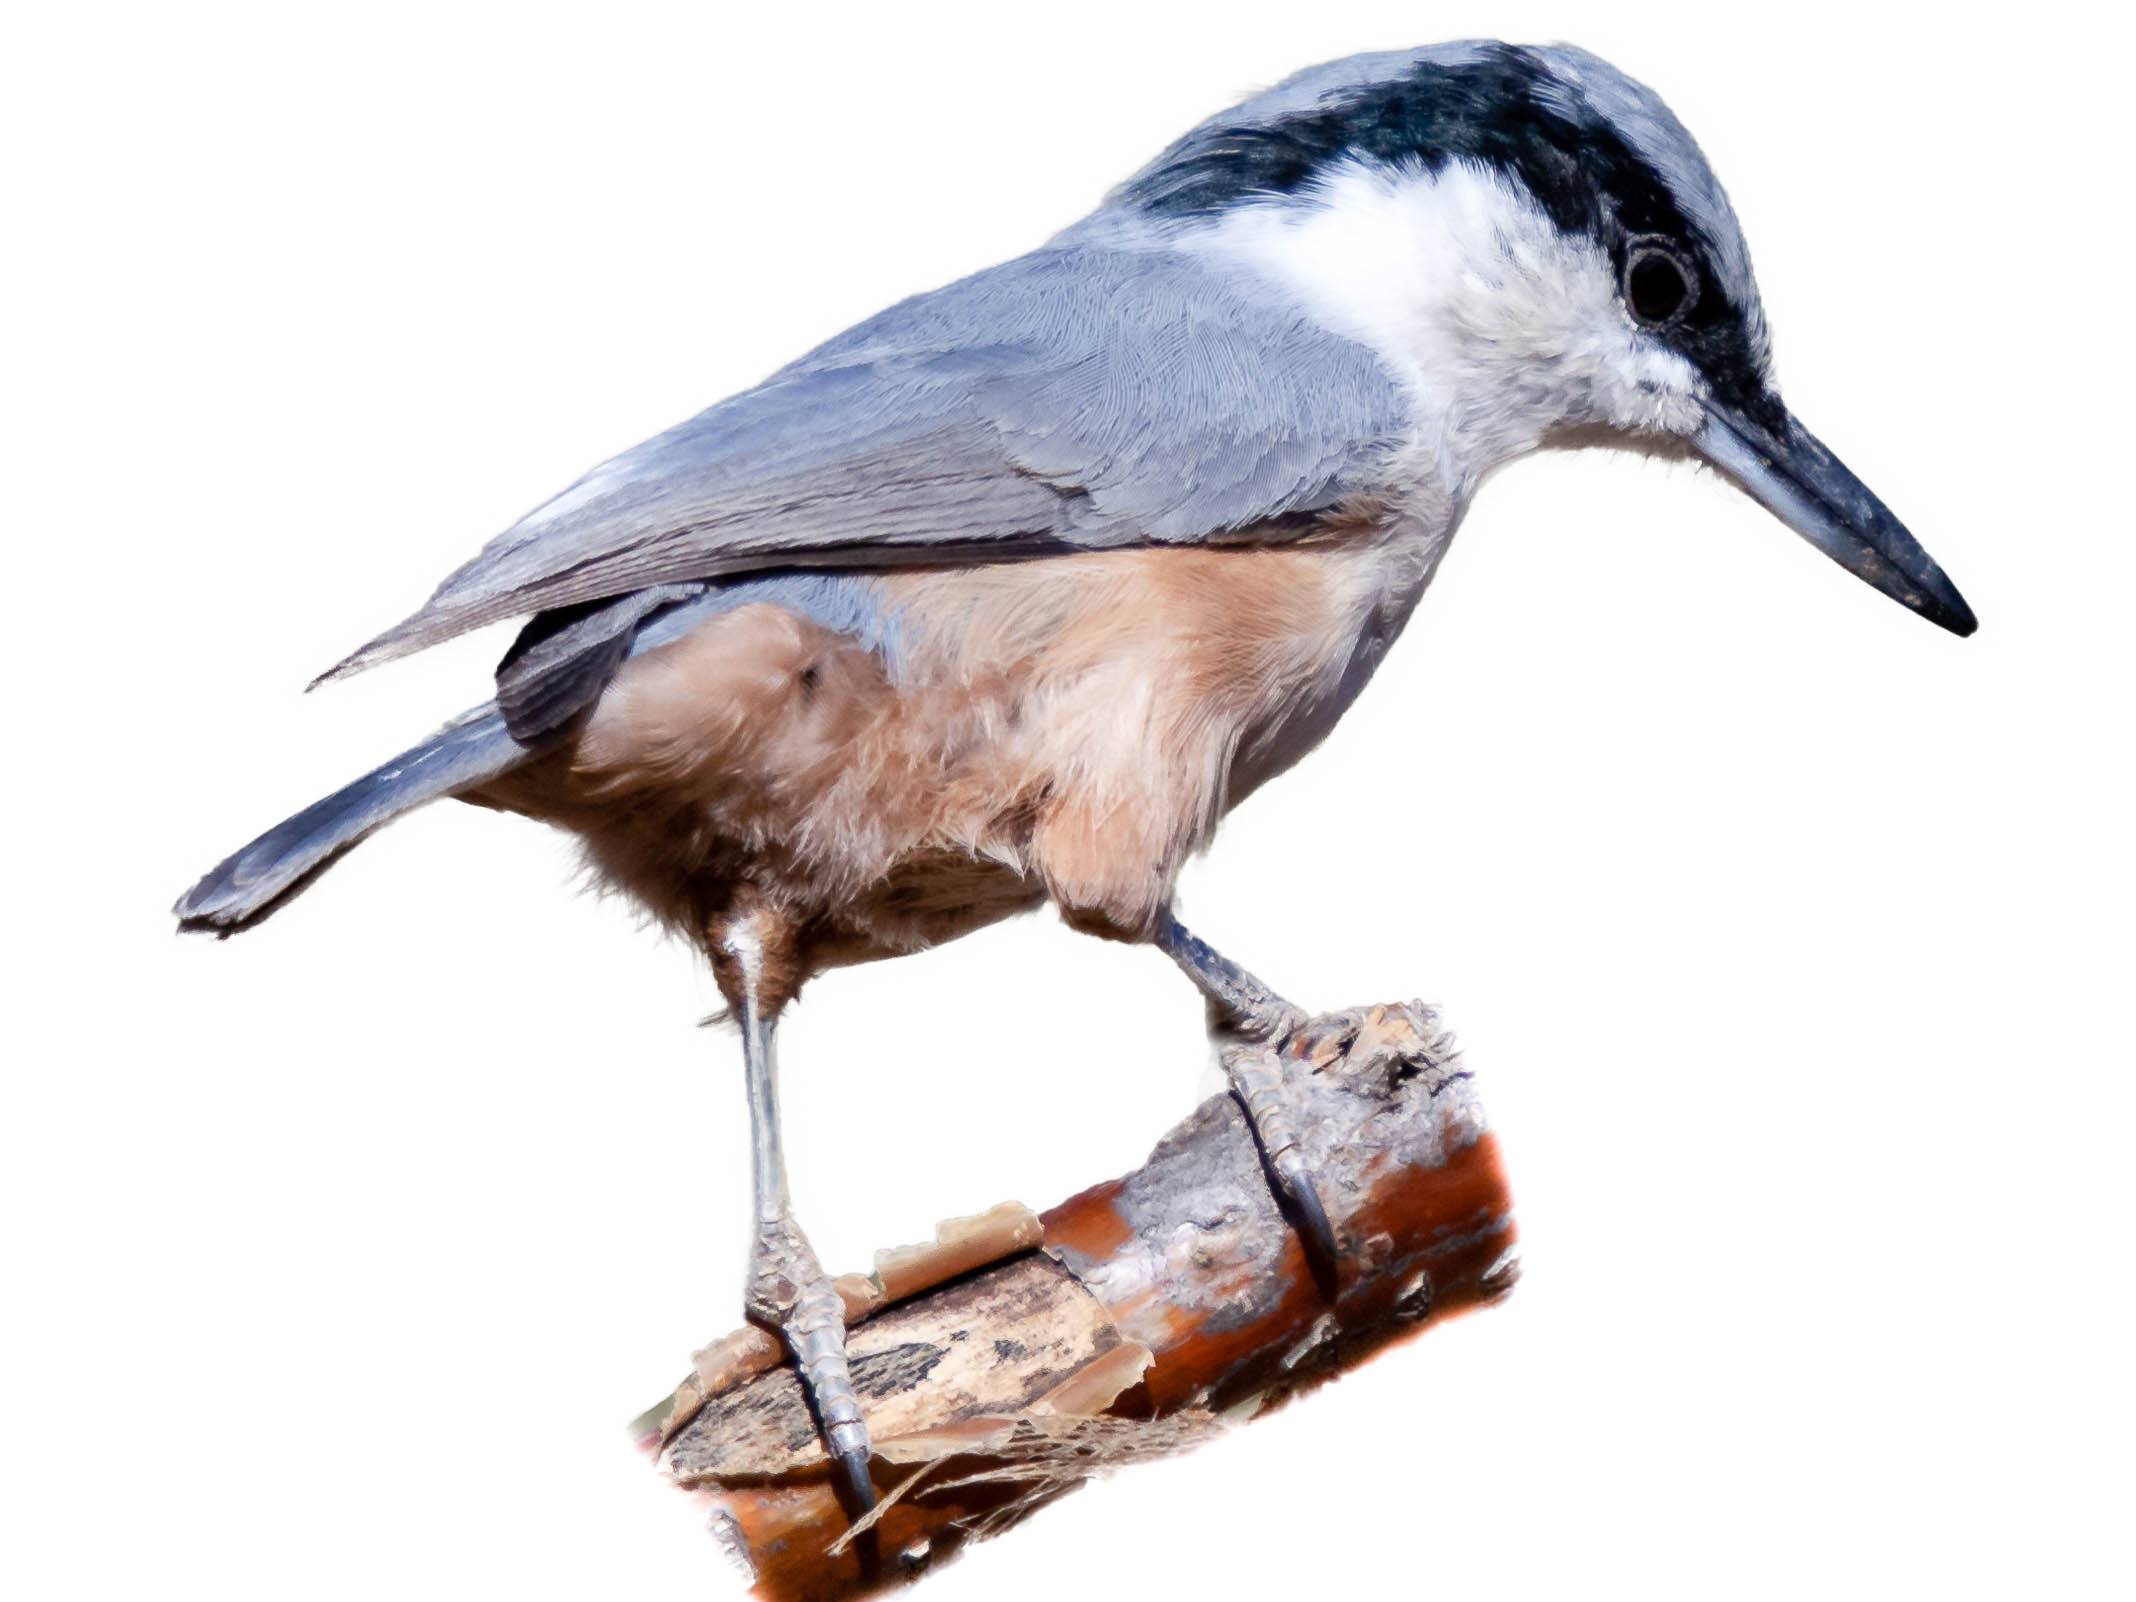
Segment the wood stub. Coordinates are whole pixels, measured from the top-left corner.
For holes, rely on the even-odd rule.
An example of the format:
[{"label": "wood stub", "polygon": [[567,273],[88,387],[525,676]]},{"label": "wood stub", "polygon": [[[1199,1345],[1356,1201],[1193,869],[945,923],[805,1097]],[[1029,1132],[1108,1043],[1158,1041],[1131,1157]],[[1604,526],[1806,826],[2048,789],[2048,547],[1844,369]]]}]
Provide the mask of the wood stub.
[{"label": "wood stub", "polygon": [[1297,1037],[1317,1042],[1310,1057],[1282,1059],[1300,1140],[1342,1244],[1342,1262],[1331,1303],[1276,1203],[1249,1126],[1230,1095],[1212,1097],[1165,1136],[1137,1171],[1089,1189],[1037,1217],[1014,1204],[944,1226],[934,1244],[880,1255],[876,1275],[847,1279],[853,1376],[876,1446],[875,1478],[885,1502],[857,1533],[834,1494],[814,1422],[792,1368],[750,1330],[705,1349],[691,1378],[642,1422],[673,1480],[704,1498],[730,1547],[751,1569],[759,1596],[786,1602],[831,1602],[914,1577],[969,1539],[996,1533],[1097,1472],[1182,1449],[1358,1363],[1435,1320],[1503,1296],[1516,1276],[1510,1196],[1468,1072],[1432,1009],[1414,1004],[1362,1009],[1317,1020]]}]

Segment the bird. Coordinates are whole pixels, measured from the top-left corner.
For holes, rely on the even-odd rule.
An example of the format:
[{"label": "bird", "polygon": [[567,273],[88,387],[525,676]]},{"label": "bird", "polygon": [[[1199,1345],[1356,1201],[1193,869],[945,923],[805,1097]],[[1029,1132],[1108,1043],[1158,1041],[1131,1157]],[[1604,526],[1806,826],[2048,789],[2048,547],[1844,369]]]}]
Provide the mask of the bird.
[{"label": "bird", "polygon": [[[1774,380],[1768,327],[1737,216],[1699,147],[1654,91],[1579,47],[1474,40],[1353,56],[1304,70],[1200,122],[1038,249],[889,307],[750,387],[599,465],[487,543],[417,609],[320,676],[339,680],[492,623],[523,619],[485,704],[239,849],[178,900],[180,928],[226,936],[256,926],[378,827],[444,796],[544,821],[575,835],[594,874],[702,953],[740,1038],[752,1137],[753,1235],[743,1309],[791,1351],[847,1508],[872,1507],[871,1442],[847,1358],[841,1302],[792,1210],[774,1059],[777,1022],[806,981],[841,966],[919,951],[1049,903],[1074,930],[1161,949],[1200,989],[1213,1030],[1303,1059],[1314,1020],[1179,922],[1174,881],[1228,811],[1323,740],[1402,634],[1482,480],[1545,445],[1607,444],[1705,463],[1842,567],[1949,632],[1973,633],[1973,611],[1902,523],[1785,407]],[[1272,1096],[1242,1097],[1278,1198],[1314,1262],[1333,1264],[1341,1236]]]}]

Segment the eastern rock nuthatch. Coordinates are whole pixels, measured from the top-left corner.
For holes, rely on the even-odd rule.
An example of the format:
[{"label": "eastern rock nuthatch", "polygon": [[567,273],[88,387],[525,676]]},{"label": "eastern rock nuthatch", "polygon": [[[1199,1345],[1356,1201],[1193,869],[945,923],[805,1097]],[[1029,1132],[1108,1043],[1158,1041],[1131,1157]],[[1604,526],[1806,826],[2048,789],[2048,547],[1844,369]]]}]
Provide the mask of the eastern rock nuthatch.
[{"label": "eastern rock nuthatch", "polygon": [[[706,951],[743,1036],[754,1140],[756,1242],[746,1307],[790,1343],[856,1508],[872,1501],[867,1430],[850,1381],[839,1300],[791,1214],[779,1138],[772,1029],[800,984],[828,967],[919,949],[1052,900],[1074,927],[1160,946],[1201,986],[1223,1028],[1286,1035],[1305,1015],[1183,930],[1171,912],[1174,877],[1233,804],[1307,752],[1344,712],[1401,631],[1485,473],[1556,438],[1610,438],[1703,458],[1842,566],[1942,627],[1967,635],[1975,619],[1949,580],[1887,509],[1786,411],[1772,383],[1766,324],[1735,215],[1694,142],[1653,93],[1584,51],[1471,42],[1353,58],[1309,70],[1198,125],[1045,247],[885,311],[735,396],[603,464],[493,540],[411,615],[325,675],[346,676],[503,618],[529,619],[498,669],[496,699],[241,849],[179,901],[183,927],[230,934],[260,920],[376,827],[441,795],[529,815],[575,832],[596,871]],[[1309,1172],[1275,1164],[1292,1216],[1324,1264],[1339,1239]]]}]

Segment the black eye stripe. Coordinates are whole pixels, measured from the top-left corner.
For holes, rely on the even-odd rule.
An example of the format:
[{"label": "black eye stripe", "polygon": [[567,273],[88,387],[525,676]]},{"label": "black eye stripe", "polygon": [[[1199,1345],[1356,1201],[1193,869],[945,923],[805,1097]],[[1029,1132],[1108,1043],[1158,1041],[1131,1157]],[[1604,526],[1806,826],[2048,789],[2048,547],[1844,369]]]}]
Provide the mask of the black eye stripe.
[{"label": "black eye stripe", "polygon": [[1670,245],[1651,236],[1630,241],[1626,250],[1622,289],[1626,304],[1637,321],[1650,326],[1665,326],[1682,320],[1697,304],[1700,286],[1697,268]]},{"label": "black eye stripe", "polygon": [[1558,77],[1543,57],[1520,47],[1492,43],[1455,62],[1424,60],[1390,78],[1348,86],[1268,121],[1239,123],[1217,118],[1192,131],[1113,193],[1111,201],[1167,218],[1212,218],[1243,202],[1300,194],[1338,162],[1350,157],[1437,173],[1456,158],[1491,167],[1518,183],[1562,232],[1591,240],[1607,252],[1620,271],[1618,291],[1626,300],[1632,248],[1651,241],[1665,244],[1688,266],[1686,299],[1664,321],[1640,324],[1696,365],[1716,390],[1748,406],[1758,404],[1766,386],[1744,306],[1738,304],[1716,262],[1711,277],[1695,265],[1713,255],[1659,171]]}]

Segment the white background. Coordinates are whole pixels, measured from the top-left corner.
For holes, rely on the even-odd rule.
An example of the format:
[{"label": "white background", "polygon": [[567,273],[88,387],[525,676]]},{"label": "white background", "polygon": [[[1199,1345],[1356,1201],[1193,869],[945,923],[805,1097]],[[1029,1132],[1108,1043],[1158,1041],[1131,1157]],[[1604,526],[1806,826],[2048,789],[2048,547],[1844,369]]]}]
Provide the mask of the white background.
[{"label": "white background", "polygon": [[[1086,1596],[1093,1552],[1140,1590],[1238,1596],[2128,1595],[2131,1144],[2128,387],[2124,35],[2034,6],[2022,34],[1839,9],[1323,4],[774,8],[50,8],[3,41],[10,1006],[4,1147],[4,1585],[18,1597],[726,1596],[736,1584],[691,1510],[633,1455],[622,1429],[738,1311],[746,1189],[739,1059],[696,960],[573,890],[567,843],[521,821],[439,806],[376,839],[265,930],[227,945],[173,938],[163,908],[245,837],[479,699],[501,639],[484,635],[305,700],[304,680],[412,605],[477,543],[597,459],[737,388],[882,304],[1032,246],[1199,115],[1313,60],[1471,33],[1578,40],[1658,86],[1706,146],[1750,234],[1791,402],[1924,537],[1984,620],[1961,643],[1854,583],[1709,475],[1593,453],[1522,463],[1488,485],[1393,662],[1320,754],[1244,808],[1184,888],[1194,925],[1300,999],[1325,1006],[1423,993],[1461,1030],[1510,1159],[1527,1259],[1517,1295],[1194,1457],[1101,1484],[930,1583],[932,1599]],[[1131,1165],[1206,1086],[1199,1004],[1159,956],[1080,940],[1044,916],[815,987],[784,1039],[792,1157],[803,1218],[834,1269],[1005,1196],[1040,1205]]]}]

